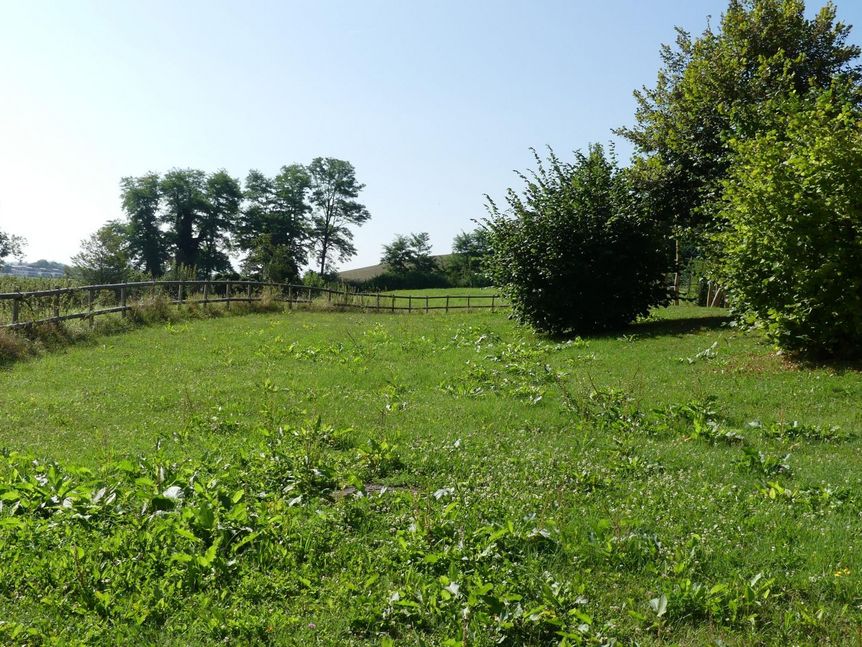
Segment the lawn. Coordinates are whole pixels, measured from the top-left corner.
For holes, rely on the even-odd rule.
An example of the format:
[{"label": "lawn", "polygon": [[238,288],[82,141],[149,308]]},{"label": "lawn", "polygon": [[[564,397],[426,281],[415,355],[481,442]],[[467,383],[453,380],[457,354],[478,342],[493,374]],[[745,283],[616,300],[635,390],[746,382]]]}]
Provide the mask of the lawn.
[{"label": "lawn", "polygon": [[497,313],[402,315],[294,311],[163,324],[103,338],[10,366],[0,376],[0,547],[0,638],[10,643],[309,644],[377,645],[622,644],[849,644],[860,639],[862,378],[852,367],[798,367],[779,356],[755,334],[729,327],[722,311],[683,307],[666,309],[622,334],[564,341],[539,338]]}]

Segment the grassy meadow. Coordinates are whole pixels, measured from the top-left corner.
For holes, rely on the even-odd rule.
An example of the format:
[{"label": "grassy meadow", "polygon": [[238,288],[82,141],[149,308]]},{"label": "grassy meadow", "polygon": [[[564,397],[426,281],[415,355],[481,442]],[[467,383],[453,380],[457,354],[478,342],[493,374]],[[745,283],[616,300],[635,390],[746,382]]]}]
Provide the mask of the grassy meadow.
[{"label": "grassy meadow", "polygon": [[663,310],[621,334],[561,341],[538,337],[497,312],[403,315],[296,311],[173,322],[100,337],[0,370],[0,607],[0,642],[11,644],[546,645],[856,644],[862,640],[862,454],[862,375],[851,366],[796,366],[775,353],[758,335],[730,327],[721,310],[680,307]]}]

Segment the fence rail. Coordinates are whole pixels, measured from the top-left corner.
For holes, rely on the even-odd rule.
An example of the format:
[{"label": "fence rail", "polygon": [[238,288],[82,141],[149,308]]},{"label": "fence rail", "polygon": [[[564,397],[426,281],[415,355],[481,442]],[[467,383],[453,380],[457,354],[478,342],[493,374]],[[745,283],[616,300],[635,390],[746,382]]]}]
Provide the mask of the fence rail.
[{"label": "fence rail", "polygon": [[249,281],[215,280],[169,280],[165,281],[135,282],[0,293],[0,327],[15,328],[86,318],[92,326],[96,316],[118,313],[126,316],[129,311],[158,304],[171,305],[195,304],[203,307],[220,303],[229,309],[233,303],[252,303],[270,300],[284,303],[289,307],[317,304],[338,308],[351,308],[377,312],[420,312],[488,309],[492,311],[509,307],[500,295],[405,295],[381,293],[361,293],[322,287]]}]

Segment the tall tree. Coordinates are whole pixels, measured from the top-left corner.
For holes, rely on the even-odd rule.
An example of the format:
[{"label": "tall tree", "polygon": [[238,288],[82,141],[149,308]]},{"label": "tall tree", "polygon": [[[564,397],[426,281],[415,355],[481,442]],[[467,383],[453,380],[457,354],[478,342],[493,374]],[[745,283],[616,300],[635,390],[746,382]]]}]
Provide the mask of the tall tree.
[{"label": "tall tree", "polygon": [[230,272],[232,268],[228,254],[231,246],[230,234],[236,229],[242,198],[242,190],[239,182],[225,171],[221,170],[206,177],[205,196],[206,206],[198,225],[198,236],[199,246],[197,266],[199,274],[204,277],[210,277],[213,272]]},{"label": "tall tree", "polygon": [[357,253],[352,241],[353,235],[350,225],[360,226],[372,217],[366,207],[356,200],[360,191],[366,186],[356,181],[355,170],[350,162],[333,158],[317,158],[313,160],[308,168],[311,180],[312,236],[320,275],[332,269],[335,259],[342,261],[349,259]]},{"label": "tall tree", "polygon": [[198,261],[199,240],[197,233],[200,224],[206,217],[209,206],[206,194],[206,176],[203,171],[192,169],[173,169],[164,175],[159,184],[163,205],[162,219],[168,226],[168,237],[173,247],[175,267],[178,270],[185,268],[196,268]]},{"label": "tall tree", "polygon": [[109,221],[89,237],[81,241],[81,249],[72,259],[72,274],[89,284],[106,284],[123,282],[129,279],[132,273],[129,230],[132,225],[117,221]]},{"label": "tall tree", "polygon": [[155,173],[150,173],[140,177],[124,177],[121,181],[121,197],[123,210],[129,221],[129,252],[150,277],[157,278],[163,274],[165,261],[168,255],[166,238],[159,225],[159,211],[160,197],[159,176]]},{"label": "tall tree", "polygon": [[636,145],[633,179],[642,193],[649,196],[653,213],[671,225],[696,230],[712,222],[718,208],[722,180],[726,175],[730,160],[729,139],[752,137],[763,127],[765,103],[780,95],[805,92],[811,87],[827,88],[836,76],[857,84],[860,78],[859,47],[846,43],[850,28],[836,20],[836,7],[828,2],[812,19],[806,18],[804,0],[731,0],[717,30],[709,27],[697,38],[678,28],[675,47],[664,45],[661,51],[662,64],[655,87],[636,91],[636,126],[616,131]]},{"label": "tall tree", "polygon": [[297,279],[308,257],[309,231],[308,215],[310,208],[307,197],[310,186],[310,175],[302,165],[295,164],[282,167],[279,174],[271,179],[253,169],[246,179],[244,196],[246,201],[239,230],[239,246],[248,253],[244,265],[247,272],[264,276],[269,280],[281,282]]}]

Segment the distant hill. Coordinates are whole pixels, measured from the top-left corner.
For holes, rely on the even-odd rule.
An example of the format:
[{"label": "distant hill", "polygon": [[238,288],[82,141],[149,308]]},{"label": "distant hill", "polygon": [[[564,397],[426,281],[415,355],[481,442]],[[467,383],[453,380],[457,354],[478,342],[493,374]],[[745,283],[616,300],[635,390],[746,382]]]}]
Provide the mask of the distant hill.
[{"label": "distant hill", "polygon": [[[359,282],[370,280],[382,274],[386,271],[385,265],[381,264],[343,271],[338,273],[338,277],[344,281]],[[433,258],[444,268],[448,261],[453,255],[450,254],[443,255],[434,255]]]}]

